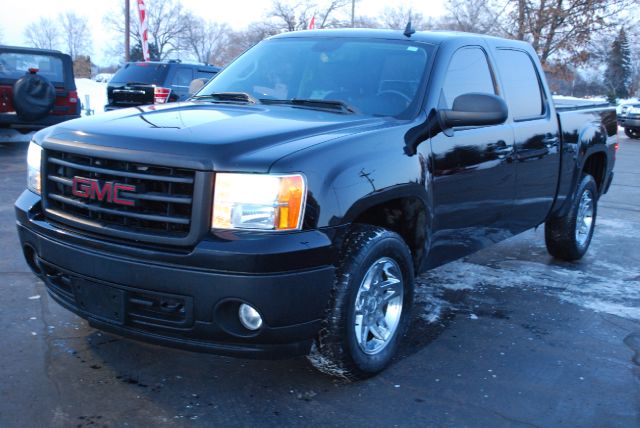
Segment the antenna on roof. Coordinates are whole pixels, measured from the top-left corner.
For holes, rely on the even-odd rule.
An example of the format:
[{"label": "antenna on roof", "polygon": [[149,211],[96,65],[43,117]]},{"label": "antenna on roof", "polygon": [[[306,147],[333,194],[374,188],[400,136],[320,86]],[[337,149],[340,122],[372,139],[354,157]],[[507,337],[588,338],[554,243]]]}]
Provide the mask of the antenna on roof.
[{"label": "antenna on roof", "polygon": [[408,37],[412,37],[410,36],[415,33],[415,29],[413,29],[411,19],[411,11],[409,11],[409,19],[404,31],[404,36]]}]

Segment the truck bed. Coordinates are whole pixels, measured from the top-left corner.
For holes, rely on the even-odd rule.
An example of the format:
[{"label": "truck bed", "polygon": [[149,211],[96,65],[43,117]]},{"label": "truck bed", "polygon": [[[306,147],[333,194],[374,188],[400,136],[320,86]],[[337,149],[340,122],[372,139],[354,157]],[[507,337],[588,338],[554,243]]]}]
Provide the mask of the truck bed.
[{"label": "truck bed", "polygon": [[600,100],[586,99],[577,98],[573,97],[557,96],[553,96],[552,98],[555,107],[557,111],[578,110],[590,108],[599,108],[612,106],[609,102]]}]

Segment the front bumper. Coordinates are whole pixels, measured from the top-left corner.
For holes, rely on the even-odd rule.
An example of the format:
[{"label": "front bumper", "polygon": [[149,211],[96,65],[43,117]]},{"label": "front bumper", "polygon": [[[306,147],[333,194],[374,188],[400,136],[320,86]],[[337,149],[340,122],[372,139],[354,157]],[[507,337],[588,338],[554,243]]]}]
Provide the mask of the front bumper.
[{"label": "front bumper", "polygon": [[[89,321],[95,327],[133,338],[186,349],[234,356],[272,358],[306,354],[321,325],[334,277],[334,238],[342,233],[342,228],[256,236],[233,235],[221,240],[211,235],[190,249],[137,247],[90,236],[47,221],[42,214],[40,197],[26,190],[15,204],[19,237],[28,262],[36,274],[44,281],[51,296],[61,305]],[[243,301],[257,308],[263,318],[263,326],[256,333],[245,329],[238,320],[237,309]]]}]

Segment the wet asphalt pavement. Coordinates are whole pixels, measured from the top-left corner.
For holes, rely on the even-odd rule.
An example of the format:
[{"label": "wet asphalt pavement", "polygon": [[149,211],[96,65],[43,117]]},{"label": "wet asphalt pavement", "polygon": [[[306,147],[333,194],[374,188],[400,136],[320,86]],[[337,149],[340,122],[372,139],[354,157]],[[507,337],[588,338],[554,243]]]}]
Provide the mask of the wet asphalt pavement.
[{"label": "wet asphalt pavement", "polygon": [[621,134],[615,180],[609,193],[601,199],[595,236],[589,254],[577,264],[554,261],[545,251],[543,229],[533,230],[460,261],[450,263],[420,277],[415,320],[393,365],[374,379],[351,384],[316,373],[303,358],[280,361],[241,360],[158,347],[110,335],[89,327],[86,322],[55,304],[23,261],[15,228],[12,204],[24,187],[26,145],[0,145],[0,427],[203,426],[551,426],[640,427],[640,192],[640,141],[631,141]]}]

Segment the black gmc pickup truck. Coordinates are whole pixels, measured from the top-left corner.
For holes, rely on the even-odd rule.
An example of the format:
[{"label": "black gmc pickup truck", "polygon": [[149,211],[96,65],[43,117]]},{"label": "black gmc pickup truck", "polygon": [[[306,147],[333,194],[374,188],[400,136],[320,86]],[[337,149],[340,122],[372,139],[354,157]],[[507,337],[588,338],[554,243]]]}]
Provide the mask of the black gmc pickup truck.
[{"label": "black gmc pickup truck", "polygon": [[282,34],[263,41],[230,64],[188,102],[132,108],[60,124],[37,133],[28,150],[28,188],[16,202],[17,225],[25,258],[58,303],[88,320],[92,326],[126,336],[187,349],[248,357],[306,356],[320,371],[356,380],[376,373],[388,365],[409,322],[415,275],[544,223],[547,249],[554,257],[573,261],[585,255],[594,230],[598,200],[610,187],[616,147],[616,111],[606,105],[554,105],[535,51],[527,43],[460,33],[421,33],[374,30],[325,30]]}]

